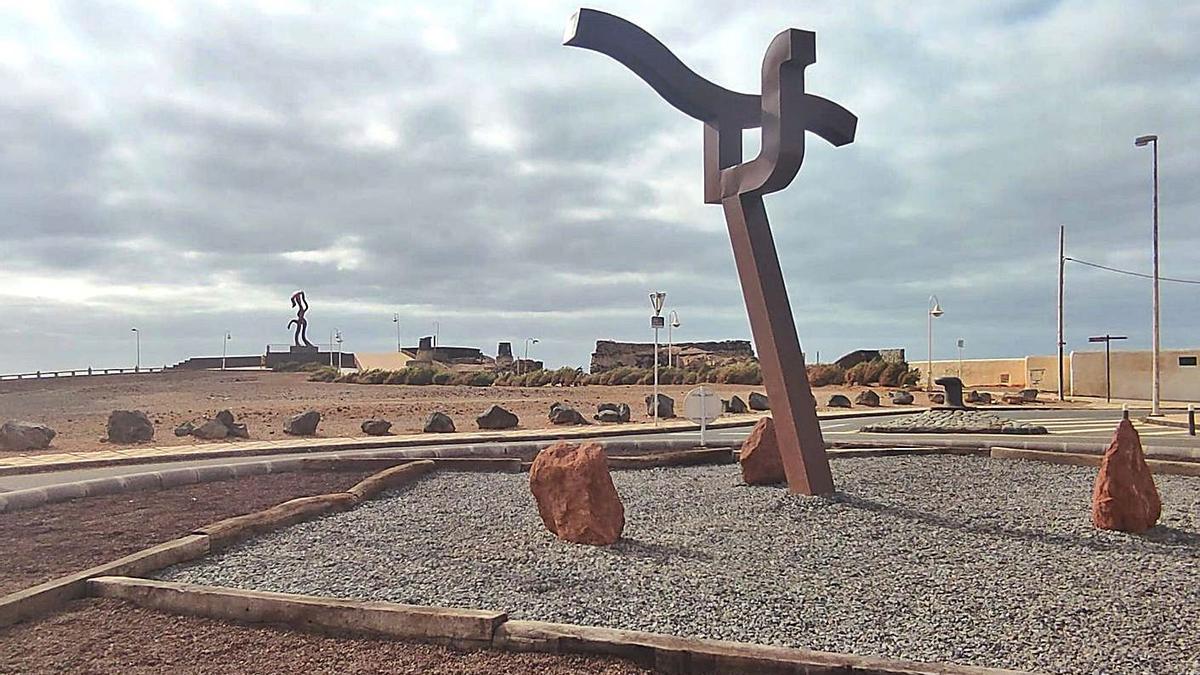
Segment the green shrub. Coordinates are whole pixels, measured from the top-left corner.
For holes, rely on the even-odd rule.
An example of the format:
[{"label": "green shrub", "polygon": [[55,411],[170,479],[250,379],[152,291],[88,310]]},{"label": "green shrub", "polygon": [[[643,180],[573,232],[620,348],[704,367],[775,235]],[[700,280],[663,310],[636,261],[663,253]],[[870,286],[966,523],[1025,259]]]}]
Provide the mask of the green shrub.
[{"label": "green shrub", "polygon": [[835,364],[818,364],[806,367],[810,383],[813,387],[818,387],[836,384],[844,384],[846,375],[844,370]]},{"label": "green shrub", "polygon": [[437,371],[432,377],[432,383],[436,385],[445,385],[450,383],[453,378],[453,373],[449,371]]},{"label": "green shrub", "polygon": [[311,372],[308,380],[314,382],[332,382],[338,377],[339,373],[336,368],[328,366],[322,366],[322,367]]},{"label": "green shrub", "polygon": [[357,382],[361,384],[383,384],[391,372],[379,369],[369,369],[371,370],[361,371],[358,375]]},{"label": "green shrub", "polygon": [[760,366],[755,362],[744,362],[722,366],[716,371],[716,382],[724,384],[743,384],[756,385],[762,383]]},{"label": "green shrub", "polygon": [[348,383],[353,384],[358,382],[358,373],[354,371],[351,371],[336,377],[335,381],[341,383]]}]

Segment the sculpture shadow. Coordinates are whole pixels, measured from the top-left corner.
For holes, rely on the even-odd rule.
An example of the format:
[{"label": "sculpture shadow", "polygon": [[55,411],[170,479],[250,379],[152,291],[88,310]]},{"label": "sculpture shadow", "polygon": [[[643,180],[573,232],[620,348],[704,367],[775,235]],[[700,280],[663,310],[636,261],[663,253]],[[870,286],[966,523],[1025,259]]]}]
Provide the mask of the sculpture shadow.
[{"label": "sculpture shadow", "polygon": [[1200,555],[1200,533],[1163,525],[1159,525],[1140,535],[1130,534],[1131,539],[1124,541],[1104,541],[1093,538],[1061,533],[1012,529],[998,524],[982,524],[966,523],[947,516],[865,498],[839,491],[834,496],[834,500],[849,507],[932,526],[972,534],[1003,538],[1012,540],[1105,552],[1146,552],[1145,543],[1158,544],[1153,552],[1171,556],[1194,557]]},{"label": "sculpture shadow", "polygon": [[623,556],[642,558],[685,558],[705,562],[711,562],[714,558],[701,550],[683,546],[646,542],[630,537],[623,537],[610,547],[616,553]]}]

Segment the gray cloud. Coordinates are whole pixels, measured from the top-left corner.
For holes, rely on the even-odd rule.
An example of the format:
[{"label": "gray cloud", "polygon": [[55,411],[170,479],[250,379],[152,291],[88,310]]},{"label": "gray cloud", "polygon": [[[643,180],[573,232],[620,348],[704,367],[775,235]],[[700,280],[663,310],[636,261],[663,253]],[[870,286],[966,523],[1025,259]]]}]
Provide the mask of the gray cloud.
[{"label": "gray cloud", "polygon": [[[646,339],[646,291],[663,287],[684,318],[681,339],[749,335],[720,208],[700,204],[700,125],[675,112],[625,69],[598,54],[562,48],[558,36],[574,6],[503,3],[476,10],[389,3],[160,6],[115,2],[66,2],[48,11],[0,15],[0,78],[11,84],[0,104],[0,233],[7,253],[0,274],[0,311],[18,320],[1,329],[18,347],[0,360],[0,372],[128,361],[128,327],[140,323],[149,360],[169,362],[216,349],[210,336],[232,326],[244,352],[287,339],[288,293],[303,286],[311,298],[314,335],[338,325],[356,350],[383,350],[394,340],[391,312],[399,311],[410,338],[442,324],[443,341],[484,346],[534,335],[550,363],[584,363],[594,338]],[[744,91],[757,90],[759,60],[769,38],[786,25],[817,30],[819,62],[808,71],[809,89],[843,103],[861,116],[857,142],[837,150],[812,137],[800,178],[767,203],[804,345],[827,356],[862,346],[899,345],[924,354],[924,303],[933,292],[944,302],[936,354],[952,356],[954,336],[967,338],[969,356],[1049,353],[1053,348],[1057,226],[1067,224],[1069,254],[1121,267],[1149,270],[1149,154],[1132,146],[1133,136],[1154,131],[1162,136],[1163,262],[1166,275],[1198,277],[1200,143],[1200,15],[1184,5],[1147,7],[1115,2],[1014,2],[905,8],[866,2],[768,3],[731,14],[728,3],[620,3],[605,8],[643,24],[707,76]],[[1073,266],[1068,277],[1068,342],[1080,348],[1089,332],[1127,331],[1131,348],[1148,344],[1148,283]],[[1190,346],[1200,325],[1194,287],[1168,287],[1164,293],[1164,342]]]}]

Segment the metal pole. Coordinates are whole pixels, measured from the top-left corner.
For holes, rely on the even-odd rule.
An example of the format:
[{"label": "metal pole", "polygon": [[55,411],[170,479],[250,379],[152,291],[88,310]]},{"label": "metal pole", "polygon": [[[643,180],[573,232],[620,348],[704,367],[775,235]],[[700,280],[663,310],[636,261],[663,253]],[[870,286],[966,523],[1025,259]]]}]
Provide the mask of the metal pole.
[{"label": "metal pole", "polygon": [[658,379],[658,355],[659,327],[654,327],[654,353],[653,376],[653,388],[652,413],[655,426],[658,426],[658,415],[659,401],[658,388],[659,384]]},{"label": "metal pole", "polygon": [[1058,279],[1057,330],[1058,364],[1058,399],[1062,402],[1065,398],[1064,379],[1065,375],[1064,364],[1064,349],[1065,345],[1064,334],[1064,292],[1065,270],[1065,225],[1060,225]]},{"label": "metal pole", "polygon": [[1153,282],[1153,357],[1152,371],[1153,375],[1152,388],[1152,409],[1150,414],[1156,416],[1160,415],[1160,367],[1159,363],[1160,351],[1160,304],[1159,223],[1158,169],[1157,137],[1153,142]]},{"label": "metal pole", "polygon": [[1194,436],[1196,435],[1195,404],[1189,404],[1188,409],[1188,425],[1189,435]]},{"label": "metal pole", "polygon": [[1105,340],[1106,349],[1105,353],[1106,373],[1106,402],[1111,402],[1111,379],[1110,356],[1110,348],[1111,342],[1110,338]]},{"label": "metal pole", "polygon": [[398,313],[394,315],[394,321],[396,325],[397,352],[400,353],[402,352],[401,339],[401,330]]},{"label": "metal pole", "polygon": [[669,319],[667,328],[668,332],[668,368],[672,367],[673,328],[672,322]]},{"label": "metal pole", "polygon": [[226,364],[227,344],[229,337],[229,333],[228,332],[223,335],[223,344],[221,366],[222,371],[226,370]]},{"label": "metal pole", "polygon": [[927,345],[928,349],[927,360],[927,384],[926,391],[931,393],[932,389],[932,313],[927,309]]}]

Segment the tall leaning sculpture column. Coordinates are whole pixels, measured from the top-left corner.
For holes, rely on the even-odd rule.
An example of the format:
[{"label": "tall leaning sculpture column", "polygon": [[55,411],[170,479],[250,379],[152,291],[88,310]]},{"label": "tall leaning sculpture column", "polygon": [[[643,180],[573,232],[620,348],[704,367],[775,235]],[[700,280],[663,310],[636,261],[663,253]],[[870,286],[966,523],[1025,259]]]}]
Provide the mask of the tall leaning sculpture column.
[{"label": "tall leaning sculpture column", "polygon": [[[698,76],[649,33],[621,18],[597,10],[581,9],[570,20],[563,44],[604,53],[628,67],[674,107],[704,124],[704,202],[722,205],[766,389],[770,399],[778,441],[790,490],[802,494],[830,494],[834,487],[813,397],[763,198],[790,185],[803,163],[805,131],[813,132],[837,147],[853,142],[858,118],[838,104],[805,92],[804,70],[815,61],[815,33],[793,29],[783,31],[770,42],[762,63],[761,96],[727,90]],[[742,162],[742,130],[762,127],[761,151],[755,159]]]}]

